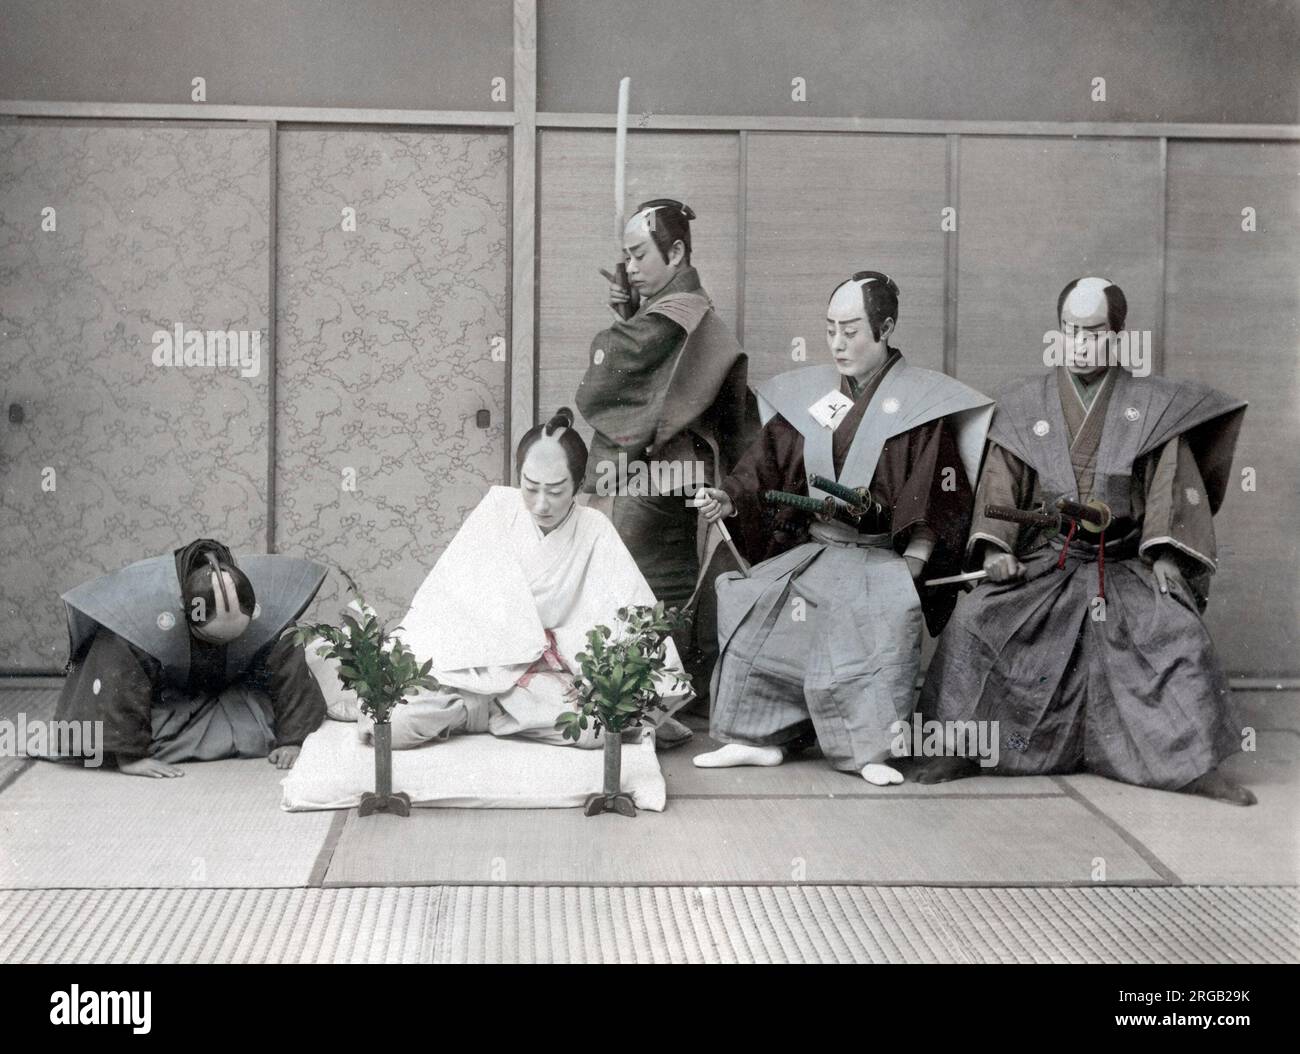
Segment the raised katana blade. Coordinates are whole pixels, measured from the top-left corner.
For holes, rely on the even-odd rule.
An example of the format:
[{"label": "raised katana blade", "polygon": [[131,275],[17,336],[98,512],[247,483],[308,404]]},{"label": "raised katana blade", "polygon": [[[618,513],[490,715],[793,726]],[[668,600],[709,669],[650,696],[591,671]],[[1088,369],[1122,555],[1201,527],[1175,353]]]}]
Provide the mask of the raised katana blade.
[{"label": "raised katana blade", "polygon": [[623,77],[619,84],[616,126],[615,176],[614,193],[615,215],[615,242],[620,258],[622,253],[625,216],[625,170],[630,82],[630,77]]}]

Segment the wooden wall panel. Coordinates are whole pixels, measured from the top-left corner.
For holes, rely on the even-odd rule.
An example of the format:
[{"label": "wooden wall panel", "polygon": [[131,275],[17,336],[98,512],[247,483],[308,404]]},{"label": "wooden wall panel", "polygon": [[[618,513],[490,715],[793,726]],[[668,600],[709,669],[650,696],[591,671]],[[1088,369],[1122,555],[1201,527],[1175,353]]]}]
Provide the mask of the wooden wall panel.
[{"label": "wooden wall panel", "polygon": [[[914,365],[941,370],[943,361],[945,236],[940,227],[941,211],[946,204],[946,140],[940,137],[752,133],[748,136],[745,291],[745,346],[751,357],[751,376],[763,379],[805,364],[828,361],[825,339],[825,304],[836,282],[859,270],[870,269],[889,273],[901,287],[897,344]],[[807,358],[803,363],[792,359],[792,341],[803,337]]]},{"label": "wooden wall panel", "polygon": [[[612,318],[606,304],[607,284],[597,268],[611,270],[621,257],[614,230],[614,135],[612,131],[556,131],[543,131],[539,137],[539,272],[538,411],[543,420],[561,405],[573,406],[576,389],[586,368],[590,341]],[[650,133],[629,131],[626,176],[626,198],[629,215],[639,201],[657,197],[672,197],[690,204],[699,218],[692,224],[693,262],[722,319],[734,328],[737,302],[738,136],[734,134]],[[590,437],[590,428],[580,422],[582,433]]]},{"label": "wooden wall panel", "polygon": [[[1235,673],[1249,675],[1300,674],[1300,421],[1300,288],[1300,145],[1288,143],[1193,142],[1171,142],[1168,157],[1168,266],[1166,374],[1204,382],[1250,401],[1234,464],[1237,485],[1230,490],[1217,522],[1221,561],[1206,615],[1225,663]],[[1241,469],[1256,469],[1257,490],[1241,490]],[[1243,231],[1243,208],[1254,208],[1256,231]]]},{"label": "wooden wall panel", "polygon": [[1043,334],[1056,326],[1055,306],[1061,287],[1074,278],[1097,273],[1122,286],[1129,301],[1128,328],[1158,330],[1162,217],[1162,181],[1158,140],[1055,139],[963,137],[959,165],[957,376],[968,384],[989,393],[1018,376],[1043,368]]},{"label": "wooden wall panel", "polygon": [[[237,551],[265,552],[267,506],[270,136],[267,128],[30,123],[0,127],[0,304],[0,407],[21,406],[22,421],[0,420],[0,672],[61,670],[67,657],[67,632],[60,594],[88,579],[208,535],[226,542]],[[154,365],[153,333],[200,330],[247,331],[261,342],[256,373],[227,365]],[[42,209],[55,209],[56,230],[41,230]],[[42,489],[46,466],[54,470],[54,490]]]}]

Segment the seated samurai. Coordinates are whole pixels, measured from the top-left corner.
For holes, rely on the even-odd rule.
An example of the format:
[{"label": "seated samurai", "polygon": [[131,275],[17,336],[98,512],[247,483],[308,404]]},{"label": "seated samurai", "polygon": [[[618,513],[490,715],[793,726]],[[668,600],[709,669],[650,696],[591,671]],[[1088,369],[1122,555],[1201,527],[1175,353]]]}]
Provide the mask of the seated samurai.
[{"label": "seated samurai", "polygon": [[827,341],[834,363],[781,374],[757,389],[764,430],[720,487],[699,492],[704,517],[729,524],[746,555],[759,561],[748,574],[730,572],[716,576],[718,661],[713,674],[710,736],[726,746],[695,758],[697,767],[780,764],[789,753],[816,742],[831,765],[882,786],[904,780],[892,763],[894,735],[890,727],[912,713],[920,659],[923,613],[932,633],[939,632],[956,599],[953,589],[927,589],[918,582],[924,570],[938,576],[958,568],[964,550],[977,463],[992,409],[989,399],[943,374],[911,366],[889,342],[898,318],[898,286],[883,273],[866,271],[836,286],[827,307]]},{"label": "seated samurai", "polygon": [[[556,717],[573,707],[568,691],[579,668],[576,656],[587,647],[586,634],[597,625],[615,626],[620,607],[654,604],[657,600],[610,520],[600,512],[574,500],[586,471],[587,447],[573,426],[573,413],[566,408],[525,434],[515,454],[521,487],[494,486],[467,519],[417,591],[401,624],[400,637],[419,658],[432,660],[431,674],[446,691],[421,690],[391,712],[393,747],[411,748],[455,734],[485,732],[561,745],[598,746],[602,741],[589,727],[575,744],[555,728]],[[666,688],[656,725],[690,699],[690,689]],[[669,671],[685,678],[672,639],[665,642]],[[360,736],[366,739],[372,726],[364,714],[357,723]]]},{"label": "seated samurai", "polygon": [[[1224,499],[1246,403],[1194,382],[1134,374],[1120,353],[1128,303],[1118,285],[1091,276],[1069,283],[1058,297],[1057,312],[1064,343],[1064,364],[1013,384],[999,396],[977,494],[968,557],[987,572],[987,580],[961,599],[931,664],[918,708],[924,717],[946,723],[989,721],[1001,738],[998,774],[1092,773],[1142,786],[1193,793],[1245,806],[1255,797],[1219,771],[1219,764],[1242,748],[1243,726],[1201,615],[1217,563],[1213,518]],[[939,783],[979,771],[954,743],[945,756],[927,759],[916,779]],[[1063,500],[1096,512],[1095,522],[1044,523]]]}]

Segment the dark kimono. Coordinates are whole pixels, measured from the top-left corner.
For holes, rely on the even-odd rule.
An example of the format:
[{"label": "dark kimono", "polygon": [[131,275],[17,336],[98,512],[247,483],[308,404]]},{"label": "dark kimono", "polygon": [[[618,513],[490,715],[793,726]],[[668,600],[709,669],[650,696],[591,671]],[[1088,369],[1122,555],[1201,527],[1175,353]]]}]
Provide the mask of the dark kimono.
[{"label": "dark kimono", "polygon": [[[999,399],[976,499],[970,546],[971,563],[981,560],[987,545],[1016,555],[1027,567],[1024,581],[982,584],[960,601],[932,662],[918,708],[924,718],[945,721],[984,720],[998,723],[999,772],[1013,775],[1086,771],[1143,786],[1180,790],[1240,748],[1241,723],[1233,712],[1226,680],[1200,615],[1216,560],[1212,518],[1223,500],[1245,404],[1201,385],[1158,378],[1138,378],[1114,367],[1089,389],[1060,369],[1014,384]],[[1072,538],[983,516],[986,503],[1029,507],[1063,497],[1078,501],[1100,500],[1114,517],[1101,535],[1080,530]],[[1172,585],[1161,595],[1150,564],[1163,554],[1178,563],[1189,590]]]},{"label": "dark kimono", "polygon": [[[592,342],[590,364],[575,396],[578,409],[595,430],[584,489],[591,494],[623,455],[624,463],[700,465],[702,478],[693,478],[694,486],[712,485],[730,470],[758,430],[754,399],[747,386],[747,357],[713,309],[694,268],[686,265],[661,291],[643,301],[635,315],[597,334]],[[690,598],[698,576],[697,535],[698,513],[686,500],[694,490],[665,493],[655,486],[652,493],[619,493],[614,499],[610,517],[657,598],[673,606]]]},{"label": "dark kimono", "polygon": [[306,609],[324,580],[324,568],[308,561],[282,556],[246,556],[238,563],[253,585],[257,603],[251,624],[239,638],[224,645],[197,640],[189,631],[183,608],[178,567],[180,553],[146,560],[79,586],[63,596],[70,630],[70,669],[55,713],[58,720],[103,721],[103,750],[125,761],[147,756],[169,763],[237,757],[263,757],[278,746],[300,745],[325,717],[326,703],[308,667],[302,647],[279,635]]},{"label": "dark kimono", "polygon": [[[761,435],[723,484],[737,510],[727,523],[739,545],[759,560],[749,578],[733,571],[716,578],[719,659],[714,672],[710,736],[719,741],[763,745],[791,744],[814,735],[832,767],[853,771],[891,757],[892,724],[911,715],[920,658],[923,614],[937,633],[952,607],[952,589],[918,591],[902,554],[917,556],[936,577],[958,565],[964,550],[975,477],[992,401],[942,374],[910,367],[895,350],[879,371],[857,390],[830,365],[783,374],[759,389],[759,407],[767,419]],[[850,487],[867,487],[882,511],[853,526],[835,521],[821,524],[787,508],[775,512],[761,500],[765,489],[807,494],[814,473]],[[815,421],[808,408],[834,388],[854,401],[834,431]]]}]

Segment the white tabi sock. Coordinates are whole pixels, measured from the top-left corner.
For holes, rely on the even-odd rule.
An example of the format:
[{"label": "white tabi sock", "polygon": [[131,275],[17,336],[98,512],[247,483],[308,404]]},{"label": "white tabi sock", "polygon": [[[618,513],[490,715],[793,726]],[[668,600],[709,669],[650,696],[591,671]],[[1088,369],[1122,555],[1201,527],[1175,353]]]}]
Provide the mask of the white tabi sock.
[{"label": "white tabi sock", "polygon": [[704,768],[719,768],[749,766],[759,766],[768,767],[780,765],[784,759],[784,751],[778,746],[755,746],[733,743],[725,745],[718,750],[696,756],[693,760],[694,766]]},{"label": "white tabi sock", "polygon": [[862,777],[868,782],[874,785],[881,786],[901,784],[905,781],[902,773],[888,765],[876,763],[868,763],[861,771]]}]

